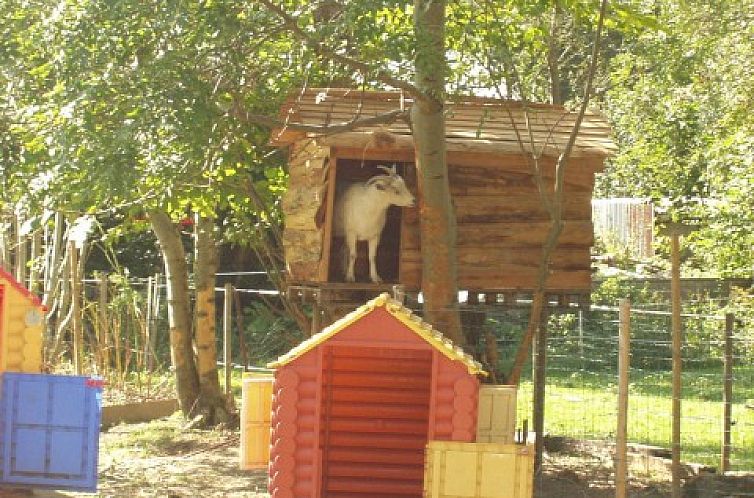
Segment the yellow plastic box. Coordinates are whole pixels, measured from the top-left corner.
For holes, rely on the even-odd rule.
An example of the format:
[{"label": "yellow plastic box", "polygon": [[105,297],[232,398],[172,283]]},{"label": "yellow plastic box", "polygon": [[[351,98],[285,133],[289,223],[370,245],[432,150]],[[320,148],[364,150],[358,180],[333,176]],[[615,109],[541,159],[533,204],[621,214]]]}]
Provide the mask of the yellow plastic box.
[{"label": "yellow plastic box", "polygon": [[510,444],[514,443],[514,437],[516,422],[517,387],[505,385],[482,385],[479,392],[478,413],[476,442],[489,443]]},{"label": "yellow plastic box", "polygon": [[273,378],[271,374],[248,373],[243,375],[240,429],[240,468],[245,470],[263,468],[267,466],[269,461],[270,431]]},{"label": "yellow plastic box", "polygon": [[441,441],[430,441],[427,446],[425,461],[424,498],[531,498],[533,493],[534,445],[501,444],[491,443],[468,443]]}]

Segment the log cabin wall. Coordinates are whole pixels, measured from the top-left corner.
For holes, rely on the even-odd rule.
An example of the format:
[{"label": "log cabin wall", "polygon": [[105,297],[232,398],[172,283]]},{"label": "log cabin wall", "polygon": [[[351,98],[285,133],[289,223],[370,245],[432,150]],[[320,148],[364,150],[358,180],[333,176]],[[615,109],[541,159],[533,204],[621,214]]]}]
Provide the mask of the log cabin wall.
[{"label": "log cabin wall", "polygon": [[[458,236],[458,271],[460,288],[472,290],[528,290],[533,289],[541,257],[542,246],[550,227],[549,216],[541,202],[530,166],[521,155],[500,156],[495,159],[451,154],[448,165],[452,198],[456,213]],[[564,228],[552,259],[548,289],[554,291],[589,291],[591,283],[590,249],[593,243],[593,231],[591,219],[591,200],[595,171],[602,163],[582,158],[573,160],[566,175],[563,214]],[[400,282],[410,289],[419,289],[421,280],[419,217],[405,214],[400,266]],[[551,186],[555,168],[555,158],[543,158],[541,162],[546,182]]]},{"label": "log cabin wall", "polygon": [[[575,120],[575,113],[558,106],[528,104],[480,98],[471,98],[447,104],[447,143],[450,186],[458,224],[458,252],[459,288],[475,291],[530,291],[534,286],[542,248],[549,226],[549,217],[540,199],[528,156],[536,152],[547,184],[552,186],[556,159],[564,148]],[[413,139],[406,123],[399,123],[322,136],[280,129],[272,143],[291,146],[290,190],[282,204],[286,215],[285,246],[290,280],[297,283],[339,282],[340,275],[332,269],[338,242],[333,240],[331,216],[337,180],[357,165],[399,163],[409,186],[417,185],[413,163]],[[555,292],[589,293],[591,284],[590,249],[593,242],[591,200],[595,174],[603,169],[604,160],[615,151],[607,121],[597,113],[588,113],[582,124],[566,171],[563,216],[564,228],[552,259],[548,290]],[[411,106],[410,99],[399,92],[361,92],[344,89],[312,89],[288,101],[281,111],[281,117],[303,124],[320,125],[347,122],[357,116],[364,118]],[[402,284],[406,290],[420,291],[421,271],[419,208],[402,209],[397,280],[390,278],[390,282]]]}]

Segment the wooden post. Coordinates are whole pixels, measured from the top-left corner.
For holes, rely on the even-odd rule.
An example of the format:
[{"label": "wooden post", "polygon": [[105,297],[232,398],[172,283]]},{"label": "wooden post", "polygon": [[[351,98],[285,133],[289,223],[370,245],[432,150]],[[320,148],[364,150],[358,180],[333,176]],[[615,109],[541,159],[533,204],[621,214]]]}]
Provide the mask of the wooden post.
[{"label": "wooden post", "polygon": [[658,222],[661,226],[660,233],[670,236],[671,246],[671,299],[672,363],[672,392],[671,467],[672,477],[671,494],[672,498],[681,498],[681,481],[682,477],[681,458],[681,423],[682,371],[682,329],[681,306],[680,255],[680,236],[689,234],[698,229],[698,225],[687,224],[666,220]]},{"label": "wooden post", "polygon": [[724,355],[723,359],[724,363],[724,374],[723,379],[724,383],[723,400],[723,436],[722,440],[720,472],[724,473],[730,470],[731,438],[731,427],[733,392],[733,344],[734,314],[726,314],[725,327]]},{"label": "wooden post", "polygon": [[96,331],[96,335],[99,345],[99,349],[101,353],[100,362],[100,368],[103,373],[110,369],[110,344],[108,330],[108,315],[107,311],[108,297],[108,278],[106,273],[102,272],[99,276],[98,309],[98,326]]},{"label": "wooden post", "polygon": [[672,460],[671,464],[672,478],[671,494],[672,498],[681,498],[681,411],[682,381],[681,377],[682,369],[682,340],[680,272],[680,234],[674,230],[671,234],[671,267],[672,350],[672,438],[671,452]]},{"label": "wooden post", "polygon": [[32,265],[29,272],[29,283],[28,288],[32,293],[36,293],[38,291],[39,283],[39,276],[40,262],[42,250],[42,230],[36,230],[33,234],[31,240],[31,253]]},{"label": "wooden post", "polygon": [[146,289],[145,329],[144,346],[143,344],[144,364],[146,369],[151,372],[153,369],[153,361],[151,353],[151,348],[153,332],[153,297],[154,293],[153,289],[155,283],[153,277],[149,276],[147,280]]},{"label": "wooden post", "polygon": [[27,285],[26,279],[27,249],[27,243],[26,236],[21,234],[22,223],[21,219],[18,215],[15,220],[16,240],[16,256],[15,277],[18,282],[25,286]]},{"label": "wooden post", "polygon": [[239,344],[239,353],[241,357],[241,362],[243,366],[243,370],[245,373],[248,369],[248,353],[244,333],[243,309],[238,291],[234,290],[233,295],[234,307],[238,340]]},{"label": "wooden post", "polygon": [[78,251],[74,242],[69,242],[69,262],[70,268],[71,290],[73,342],[73,358],[74,368],[77,375],[81,375],[83,371],[83,330],[81,316],[81,300],[82,296],[80,274],[79,276]]},{"label": "wooden post", "polygon": [[231,374],[232,368],[231,364],[232,358],[232,351],[231,347],[232,335],[231,331],[232,327],[232,303],[233,287],[231,283],[226,283],[224,287],[224,302],[223,325],[224,363],[225,385],[225,394],[228,399],[231,395]]},{"label": "wooden post", "polygon": [[6,271],[10,270],[10,248],[11,244],[8,238],[10,231],[10,227],[6,222],[6,214],[0,211],[0,268],[5,269]]},{"label": "wooden post", "polygon": [[619,331],[618,378],[618,407],[616,437],[615,476],[616,498],[626,498],[627,494],[627,431],[628,397],[630,365],[630,300],[625,298],[620,300],[619,307],[619,319],[620,323]]},{"label": "wooden post", "polygon": [[549,312],[544,311],[536,336],[536,343],[534,349],[535,353],[534,357],[533,382],[533,421],[535,436],[535,475],[538,475],[541,468],[544,446],[544,432],[546,381],[547,343],[547,328],[549,316]]},{"label": "wooden post", "polygon": [[160,313],[161,287],[161,283],[162,275],[158,272],[154,277],[151,315],[152,319],[150,343],[150,360],[149,364],[151,370],[154,370],[159,362],[159,360],[156,355],[157,347],[157,321]]},{"label": "wooden post", "polygon": [[322,315],[322,289],[317,289],[313,292],[315,292],[313,305],[312,309],[312,313],[311,328],[309,331],[309,335],[310,337],[316,333],[320,332],[320,328]]}]

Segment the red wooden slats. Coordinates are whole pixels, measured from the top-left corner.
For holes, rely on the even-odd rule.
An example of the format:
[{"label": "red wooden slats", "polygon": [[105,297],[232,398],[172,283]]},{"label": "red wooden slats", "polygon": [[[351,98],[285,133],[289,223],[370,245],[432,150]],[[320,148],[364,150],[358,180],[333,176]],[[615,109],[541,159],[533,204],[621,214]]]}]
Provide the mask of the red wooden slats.
[{"label": "red wooden slats", "polygon": [[362,418],[348,419],[341,419],[331,418],[330,429],[340,433],[383,434],[394,434],[396,435],[405,434],[409,435],[422,434],[422,431],[426,431],[426,422],[423,420],[414,421],[410,420],[387,420],[380,418],[375,418],[371,420]]},{"label": "red wooden slats", "polygon": [[[381,387],[373,387],[368,394],[368,399],[373,399],[386,404],[407,404],[412,405],[421,404],[425,404],[429,402],[430,394],[427,389],[396,389],[392,387],[383,388]],[[352,400],[359,396],[360,390],[356,387],[342,387],[331,394],[333,402],[347,402]],[[367,399],[365,395],[360,399]]]},{"label": "red wooden slats", "polygon": [[383,480],[406,480],[421,481],[423,478],[423,468],[419,467],[415,467],[391,465],[373,465],[342,463],[332,463],[328,466],[331,477],[366,477]]},{"label": "red wooden slats", "polygon": [[423,484],[421,480],[417,481],[370,480],[360,479],[336,478],[330,478],[326,487],[327,492],[325,496],[330,497],[334,496],[337,492],[360,493],[382,493],[382,498],[406,495],[411,496],[421,496]]},{"label": "red wooden slats", "polygon": [[328,456],[328,462],[344,462],[363,463],[382,464],[386,463],[407,465],[410,464],[417,465],[417,462],[423,465],[423,452],[420,456],[414,450],[400,451],[395,451],[395,449],[361,448],[339,447],[329,449]]}]

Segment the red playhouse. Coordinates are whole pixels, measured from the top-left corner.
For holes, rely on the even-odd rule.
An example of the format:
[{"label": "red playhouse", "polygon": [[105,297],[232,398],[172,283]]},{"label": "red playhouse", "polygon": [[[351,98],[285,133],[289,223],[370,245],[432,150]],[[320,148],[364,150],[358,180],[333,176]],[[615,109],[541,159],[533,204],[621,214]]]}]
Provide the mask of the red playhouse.
[{"label": "red playhouse", "polygon": [[269,490],[273,498],[357,497],[422,497],[425,447],[430,440],[473,442],[476,434],[479,375],[486,375],[481,365],[401,304],[382,294],[326,328],[269,365],[276,370],[273,392]]}]

